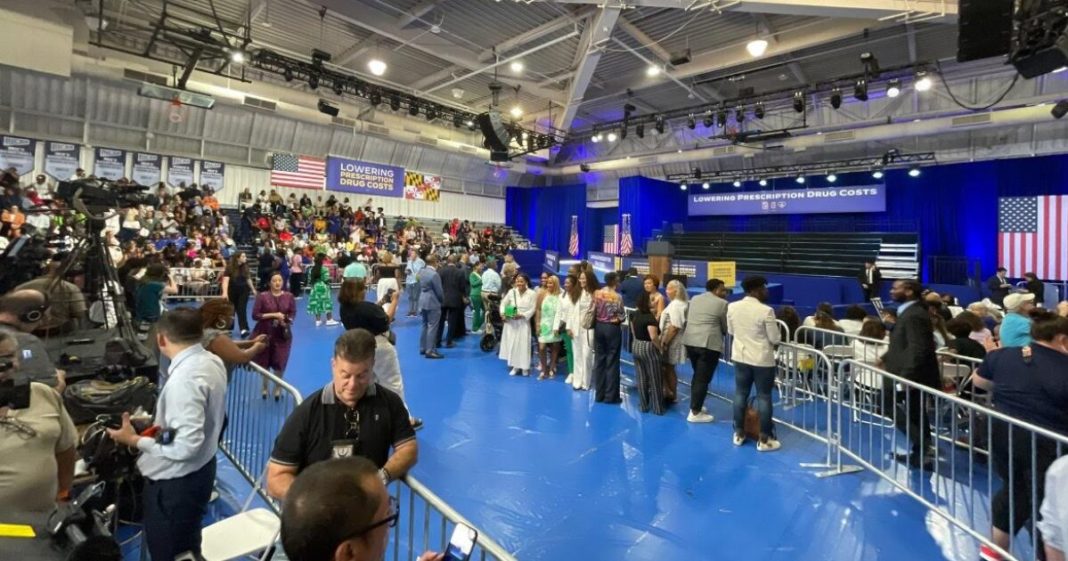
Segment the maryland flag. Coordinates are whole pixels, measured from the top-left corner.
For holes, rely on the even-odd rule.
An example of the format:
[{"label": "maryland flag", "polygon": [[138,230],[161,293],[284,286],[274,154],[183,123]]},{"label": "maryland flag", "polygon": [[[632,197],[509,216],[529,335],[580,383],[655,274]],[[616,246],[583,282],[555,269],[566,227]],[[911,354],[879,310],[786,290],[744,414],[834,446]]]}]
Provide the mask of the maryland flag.
[{"label": "maryland flag", "polygon": [[418,172],[409,171],[405,173],[404,194],[404,198],[410,200],[422,200],[438,202],[440,199],[441,176],[425,174]]}]

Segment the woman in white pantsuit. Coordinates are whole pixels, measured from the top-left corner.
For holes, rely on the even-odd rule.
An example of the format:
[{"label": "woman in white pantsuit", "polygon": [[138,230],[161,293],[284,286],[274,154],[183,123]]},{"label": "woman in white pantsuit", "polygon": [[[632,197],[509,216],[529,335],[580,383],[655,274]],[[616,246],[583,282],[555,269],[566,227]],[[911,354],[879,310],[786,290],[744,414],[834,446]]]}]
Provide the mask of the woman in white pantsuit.
[{"label": "woman in white pantsuit", "polygon": [[578,276],[581,293],[576,303],[572,306],[567,325],[573,341],[574,371],[571,377],[572,387],[576,390],[589,390],[592,384],[592,375],[594,362],[593,343],[593,329],[584,329],[581,324],[586,311],[593,305],[593,293],[599,288],[599,284],[592,270],[585,269],[580,272]]},{"label": "woman in white pantsuit", "polygon": [[529,288],[529,277],[524,273],[519,273],[515,278],[513,287],[501,300],[500,309],[504,322],[499,354],[499,358],[506,361],[510,368],[509,375],[528,376],[531,363],[531,324],[530,319],[535,313],[537,297],[535,291]]}]

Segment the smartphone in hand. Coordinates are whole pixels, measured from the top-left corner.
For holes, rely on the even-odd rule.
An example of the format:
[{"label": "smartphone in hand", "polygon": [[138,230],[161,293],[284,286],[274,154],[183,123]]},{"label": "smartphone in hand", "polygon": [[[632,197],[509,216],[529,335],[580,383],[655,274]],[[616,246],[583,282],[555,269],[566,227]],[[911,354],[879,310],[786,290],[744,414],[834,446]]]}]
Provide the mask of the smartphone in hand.
[{"label": "smartphone in hand", "polygon": [[444,561],[468,561],[472,553],[478,534],[476,530],[462,523],[458,523],[455,527],[453,532],[447,549],[444,556]]}]

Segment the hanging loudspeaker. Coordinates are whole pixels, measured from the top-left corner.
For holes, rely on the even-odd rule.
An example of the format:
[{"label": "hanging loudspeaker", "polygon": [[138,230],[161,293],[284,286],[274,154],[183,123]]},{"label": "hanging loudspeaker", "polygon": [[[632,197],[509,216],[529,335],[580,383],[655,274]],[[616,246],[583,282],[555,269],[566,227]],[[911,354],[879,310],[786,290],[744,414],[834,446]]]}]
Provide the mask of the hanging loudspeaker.
[{"label": "hanging loudspeaker", "polygon": [[487,145],[492,151],[507,152],[510,139],[510,135],[501,116],[500,112],[496,111],[491,111],[486,113],[480,114],[477,118],[477,123],[483,134]]}]

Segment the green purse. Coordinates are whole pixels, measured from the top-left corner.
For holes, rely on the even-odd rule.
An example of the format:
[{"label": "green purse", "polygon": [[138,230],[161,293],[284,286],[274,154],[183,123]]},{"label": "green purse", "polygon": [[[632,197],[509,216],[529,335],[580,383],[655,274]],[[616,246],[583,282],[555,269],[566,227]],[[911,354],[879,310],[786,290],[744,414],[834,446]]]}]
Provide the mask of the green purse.
[{"label": "green purse", "polygon": [[517,310],[516,300],[517,296],[515,294],[513,288],[513,303],[505,306],[504,311],[504,317],[509,318],[514,317],[518,315]]}]

